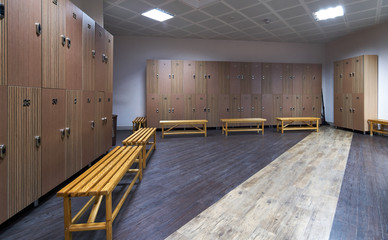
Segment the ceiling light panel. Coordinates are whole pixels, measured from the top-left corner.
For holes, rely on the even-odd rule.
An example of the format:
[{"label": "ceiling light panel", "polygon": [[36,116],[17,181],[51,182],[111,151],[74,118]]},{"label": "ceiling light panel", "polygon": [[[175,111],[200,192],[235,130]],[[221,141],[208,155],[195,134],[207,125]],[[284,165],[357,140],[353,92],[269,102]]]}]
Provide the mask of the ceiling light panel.
[{"label": "ceiling light panel", "polygon": [[153,9],[143,13],[142,12],[142,16],[144,16],[160,22],[166,21],[167,20],[173,18],[173,16],[161,10],[157,9]]},{"label": "ceiling light panel", "polygon": [[332,8],[322,9],[318,11],[313,13],[314,17],[317,20],[315,21],[320,21],[324,20],[333,19],[337,17],[342,16],[344,15],[344,11],[342,6],[337,6]]}]

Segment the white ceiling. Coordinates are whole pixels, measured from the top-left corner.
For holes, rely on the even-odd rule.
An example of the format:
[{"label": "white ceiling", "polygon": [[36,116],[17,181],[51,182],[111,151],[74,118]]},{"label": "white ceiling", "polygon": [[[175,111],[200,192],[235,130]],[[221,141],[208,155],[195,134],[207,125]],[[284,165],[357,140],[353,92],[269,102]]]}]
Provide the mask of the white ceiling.
[{"label": "white ceiling", "polygon": [[[104,27],[114,35],[127,36],[141,36],[210,39],[262,41],[324,43],[357,30],[377,24],[388,21],[388,0],[104,0]],[[334,7],[338,5],[344,5],[345,16],[330,20],[317,22],[311,14],[321,8]],[[162,23],[146,18],[140,14],[153,8],[159,8],[175,16],[175,17]],[[265,24],[263,19],[271,19],[271,24]]]}]

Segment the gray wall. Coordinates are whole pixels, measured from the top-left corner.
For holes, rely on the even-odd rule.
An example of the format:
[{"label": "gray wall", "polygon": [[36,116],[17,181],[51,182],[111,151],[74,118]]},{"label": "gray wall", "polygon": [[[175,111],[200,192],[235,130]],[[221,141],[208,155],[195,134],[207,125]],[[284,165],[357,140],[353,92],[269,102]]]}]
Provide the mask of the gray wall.
[{"label": "gray wall", "polygon": [[103,0],[71,0],[73,3],[90,17],[96,21],[99,25],[103,27],[104,26],[103,15]]}]

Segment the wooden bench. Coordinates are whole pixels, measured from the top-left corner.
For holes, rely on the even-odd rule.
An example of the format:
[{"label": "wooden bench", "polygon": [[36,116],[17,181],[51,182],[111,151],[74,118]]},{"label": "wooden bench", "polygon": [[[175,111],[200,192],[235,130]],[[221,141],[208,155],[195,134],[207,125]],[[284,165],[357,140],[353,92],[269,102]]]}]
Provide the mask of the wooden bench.
[{"label": "wooden bench", "polygon": [[[370,136],[373,136],[373,132],[381,133],[384,134],[388,134],[388,130],[385,130],[384,126],[388,126],[388,120],[378,119],[368,119],[370,132]],[[381,129],[375,128],[374,129],[375,124],[377,127],[377,124],[379,124],[383,127]]]},{"label": "wooden bench", "polygon": [[[207,135],[207,126],[206,128],[208,121],[206,120],[161,120],[160,122],[162,129],[162,138],[164,138],[164,135],[179,134],[204,134],[205,138]],[[195,129],[191,130],[177,130],[171,131],[178,126],[186,126],[189,125],[193,128]],[[173,126],[166,130],[165,129],[166,126]],[[201,125],[202,127],[203,128],[196,126],[197,125]]]},{"label": "wooden bench", "polygon": [[[319,124],[320,118],[314,117],[278,117],[277,119],[276,117],[277,123],[277,131],[281,130],[282,135],[284,131],[289,130],[316,130],[316,132],[319,132]],[[303,122],[301,123],[308,125],[306,126],[299,126],[301,127],[295,126],[290,125],[296,122]],[[315,122],[316,126],[313,126]]]},{"label": "wooden bench", "polygon": [[[146,161],[152,151],[152,150],[156,149],[156,128],[141,128],[141,129],[135,132],[127,138],[121,142],[125,146],[135,145],[136,146],[143,146],[143,158],[142,156],[143,162],[143,168],[147,167],[146,166]],[[150,149],[147,152],[146,147],[147,145],[151,145]],[[153,142],[150,142],[150,140],[153,136]]]},{"label": "wooden bench", "polygon": [[[77,231],[106,230],[106,239],[112,239],[112,223],[115,219],[119,211],[134,185],[137,179],[142,180],[142,146],[129,147],[117,146],[110,152],[100,160],[78,177],[58,192],[56,196],[64,198],[64,214],[65,236],[66,240],[71,239],[71,233]],[[136,174],[131,182],[113,212],[112,210],[112,193],[115,188],[123,177],[127,172]],[[87,197],[91,195],[91,198],[81,210],[73,217],[71,211],[71,198],[78,197]],[[103,198],[105,196],[106,206],[106,217],[105,222],[95,222],[96,217]],[[77,223],[80,218],[92,205],[92,208],[87,222],[83,223]],[[135,162],[139,163],[137,169],[129,169]]]},{"label": "wooden bench", "polygon": [[[259,118],[234,118],[232,119],[220,119],[220,120],[222,123],[222,134],[226,133],[224,134],[227,136],[228,136],[228,132],[247,131],[254,131],[258,133],[261,131],[263,135],[264,133],[264,123],[266,120],[267,119]],[[249,128],[234,128],[232,129],[228,128],[229,124],[236,124],[238,123],[252,123],[257,125],[257,127]],[[261,124],[261,130],[260,127],[260,122]]]},{"label": "wooden bench", "polygon": [[146,127],[147,123],[146,117],[137,117],[132,121],[133,125],[133,132],[134,132],[142,128]]}]

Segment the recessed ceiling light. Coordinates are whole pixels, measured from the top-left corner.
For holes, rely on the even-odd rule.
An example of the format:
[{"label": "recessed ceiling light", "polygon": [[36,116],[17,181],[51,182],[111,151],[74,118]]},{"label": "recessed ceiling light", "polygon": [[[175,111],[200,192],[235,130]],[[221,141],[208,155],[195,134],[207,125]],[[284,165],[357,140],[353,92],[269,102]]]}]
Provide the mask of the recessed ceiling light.
[{"label": "recessed ceiling light", "polygon": [[332,8],[322,9],[318,11],[313,13],[314,16],[316,21],[318,21],[330,19],[345,15],[344,14],[344,11],[342,6],[339,5],[339,6]]},{"label": "recessed ceiling light", "polygon": [[144,13],[141,14],[144,16],[150,18],[157,21],[162,22],[169,19],[173,18],[173,16],[159,9],[153,9]]}]

